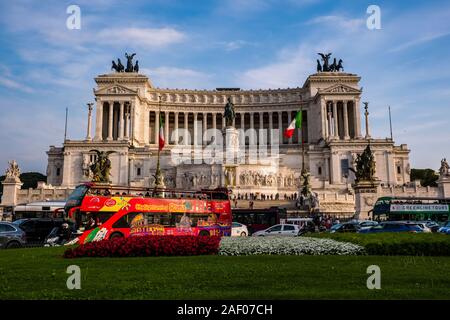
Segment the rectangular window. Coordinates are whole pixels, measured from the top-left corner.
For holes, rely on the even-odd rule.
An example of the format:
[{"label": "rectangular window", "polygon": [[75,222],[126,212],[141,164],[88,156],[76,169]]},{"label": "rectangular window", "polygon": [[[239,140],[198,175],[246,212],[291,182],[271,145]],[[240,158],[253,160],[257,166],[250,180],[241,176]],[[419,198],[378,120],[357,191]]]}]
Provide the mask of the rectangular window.
[{"label": "rectangular window", "polygon": [[349,163],[348,159],[341,159],[341,172],[342,176],[348,176],[349,174]]}]

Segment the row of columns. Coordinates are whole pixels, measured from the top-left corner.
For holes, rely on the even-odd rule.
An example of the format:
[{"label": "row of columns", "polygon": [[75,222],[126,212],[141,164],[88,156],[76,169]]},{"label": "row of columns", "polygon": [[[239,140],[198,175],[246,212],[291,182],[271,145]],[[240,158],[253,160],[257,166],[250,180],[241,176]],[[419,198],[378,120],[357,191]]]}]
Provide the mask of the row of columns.
[{"label": "row of columns", "polygon": [[[207,115],[211,113],[203,112],[183,112],[184,120],[184,128],[188,128],[188,118],[189,114],[193,114],[193,126],[194,144],[197,144],[197,137],[199,136],[198,127],[198,115],[202,113],[202,129],[207,128],[208,121],[207,120]],[[259,113],[259,128],[264,128],[264,120],[263,116],[265,112],[240,112],[240,128],[251,129],[255,128],[254,114]],[[283,142],[283,133],[284,131],[290,123],[292,119],[291,111],[283,111],[287,112],[287,117],[288,123],[283,128],[282,117],[283,110],[278,112],[278,128],[273,128],[273,113],[269,111],[269,127],[264,129],[272,130],[273,129],[279,129],[279,141]],[[169,134],[169,117],[170,111],[160,111],[164,113],[164,135],[166,140],[166,144],[170,144]],[[156,143],[159,138],[159,126],[160,128],[159,119],[159,111],[155,111],[154,136]],[[223,115],[220,113],[212,113],[212,127],[213,129],[217,129],[217,115]],[[174,130],[179,129],[178,125],[179,121],[179,113],[175,111]],[[245,114],[250,114],[250,128],[245,128]],[[220,129],[224,129],[226,125],[224,116],[222,116],[222,124]],[[233,127],[236,127],[236,116],[233,120]],[[269,143],[272,143],[272,137],[269,132]],[[292,136],[288,141],[289,145],[293,143]],[[262,140],[262,131],[260,134],[260,141]],[[184,142],[187,142],[187,137],[184,137]],[[178,144],[177,140],[174,144]]]},{"label": "row of columns", "polygon": [[342,101],[334,100],[331,101],[324,101],[322,109],[323,112],[322,125],[324,129],[324,134],[325,138],[329,137],[339,139],[339,124],[340,124],[338,112],[338,102],[342,102],[343,133],[343,139],[346,140],[350,139],[349,124],[349,103],[350,101],[353,108],[353,126],[355,137],[360,137],[360,122],[358,108],[358,101],[353,100],[349,101],[345,100]]},{"label": "row of columns", "polygon": [[[103,117],[105,112],[104,108],[108,108],[107,134],[106,139],[108,141],[113,141],[113,131],[114,123],[113,119],[114,113],[114,107],[115,103],[119,104],[118,122],[118,129],[117,140],[129,140],[133,135],[134,109],[134,103],[129,101],[104,101],[98,100],[96,107],[96,130],[94,140],[103,140],[103,125],[104,121]],[[88,130],[86,140],[91,140],[90,133],[91,113],[91,109],[89,109],[88,116]]]}]

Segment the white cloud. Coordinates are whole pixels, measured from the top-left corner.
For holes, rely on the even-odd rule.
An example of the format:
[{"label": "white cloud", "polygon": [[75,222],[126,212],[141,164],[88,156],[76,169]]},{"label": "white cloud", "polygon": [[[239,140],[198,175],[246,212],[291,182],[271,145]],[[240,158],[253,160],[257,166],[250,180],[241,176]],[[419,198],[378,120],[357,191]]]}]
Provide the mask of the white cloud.
[{"label": "white cloud", "polygon": [[136,48],[136,47],[145,48],[160,48],[184,41],[186,38],[185,34],[173,28],[166,27],[162,28],[136,28],[126,28],[104,29],[97,33],[95,41],[103,44],[113,45],[122,47],[126,46]]},{"label": "white cloud", "polygon": [[360,30],[365,24],[365,20],[361,18],[347,18],[342,16],[334,15],[323,15],[325,16],[320,16],[310,20],[305,24],[321,24],[337,29],[344,30],[352,32]]},{"label": "white cloud", "polygon": [[266,65],[261,67],[250,69],[238,75],[236,81],[238,86],[249,88],[281,88],[302,86],[307,76],[313,72],[315,65],[314,61],[311,57],[311,52],[316,52],[306,44],[305,44],[294,50],[289,49],[285,49],[279,52],[275,62]]},{"label": "white cloud", "polygon": [[428,42],[436,40],[450,35],[450,32],[440,32],[438,33],[434,33],[426,35],[410,41],[405,42],[391,49],[390,48],[390,52],[396,52],[404,50],[411,47],[427,43]]},{"label": "white cloud", "polygon": [[211,80],[211,75],[198,71],[190,69],[178,68],[176,67],[162,66],[157,68],[149,69],[144,68],[140,70],[144,74],[148,75],[153,83],[153,85],[157,87],[172,88],[177,88],[196,89],[207,88]]},{"label": "white cloud", "polygon": [[31,93],[35,91],[34,90],[26,85],[23,84],[17,81],[1,76],[0,77],[0,85],[1,85],[8,88],[13,89],[19,90],[27,93]]}]

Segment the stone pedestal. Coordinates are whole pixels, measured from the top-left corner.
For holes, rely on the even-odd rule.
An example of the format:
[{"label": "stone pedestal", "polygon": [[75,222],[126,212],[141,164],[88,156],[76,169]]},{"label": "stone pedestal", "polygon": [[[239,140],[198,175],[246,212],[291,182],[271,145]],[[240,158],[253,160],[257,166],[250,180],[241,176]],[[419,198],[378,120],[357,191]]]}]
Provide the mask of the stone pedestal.
[{"label": "stone pedestal", "polygon": [[238,130],[233,127],[226,127],[223,131],[224,138],[225,144],[225,154],[224,163],[227,165],[236,164],[238,163],[239,145],[239,135]]},{"label": "stone pedestal", "polygon": [[15,178],[11,179],[7,178],[2,182],[3,188],[3,194],[1,200],[1,205],[4,206],[15,206],[17,203],[17,196],[18,192],[23,184],[22,183],[18,178],[14,179]]},{"label": "stone pedestal", "polygon": [[370,209],[371,211],[378,197],[378,188],[381,182],[377,181],[361,181],[353,185],[353,188],[355,192],[355,218],[363,220],[370,218],[371,216],[369,213]]},{"label": "stone pedestal", "polygon": [[437,182],[439,189],[440,197],[446,198],[450,198],[450,176],[448,175],[441,175],[438,180]]}]

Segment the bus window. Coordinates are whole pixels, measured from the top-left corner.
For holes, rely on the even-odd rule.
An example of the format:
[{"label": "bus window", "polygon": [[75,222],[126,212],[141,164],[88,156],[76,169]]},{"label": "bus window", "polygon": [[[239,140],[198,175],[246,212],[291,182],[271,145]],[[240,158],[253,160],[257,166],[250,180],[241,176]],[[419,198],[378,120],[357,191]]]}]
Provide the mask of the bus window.
[{"label": "bus window", "polygon": [[131,224],[131,221],[140,213],[136,212],[132,212],[128,213],[123,216],[113,224],[112,228],[130,228]]}]

